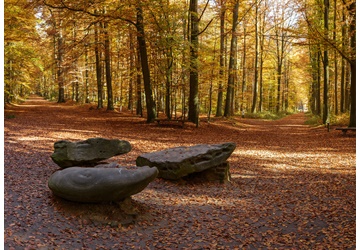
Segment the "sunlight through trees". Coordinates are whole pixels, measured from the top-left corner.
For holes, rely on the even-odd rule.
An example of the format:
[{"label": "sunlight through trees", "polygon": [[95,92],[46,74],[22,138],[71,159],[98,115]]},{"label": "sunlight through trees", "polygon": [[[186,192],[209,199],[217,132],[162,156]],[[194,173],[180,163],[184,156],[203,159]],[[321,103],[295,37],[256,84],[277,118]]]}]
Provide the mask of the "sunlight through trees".
[{"label": "sunlight through trees", "polygon": [[183,1],[161,0],[134,0],[118,1],[104,0],[79,2],[50,0],[19,1],[5,0],[4,5],[4,52],[4,90],[5,104],[26,98],[32,92],[58,102],[94,103],[101,109],[105,101],[108,109],[136,109],[136,114],[142,115],[144,110],[148,123],[161,116],[171,119],[186,119],[198,124],[200,115],[217,116],[227,116],[265,112],[280,113],[307,111],[322,118],[324,124],[337,116],[348,116],[350,126],[356,126],[356,73],[355,51],[356,47],[355,0],[291,0],[287,1],[267,0],[242,1],[232,0],[199,0]]}]

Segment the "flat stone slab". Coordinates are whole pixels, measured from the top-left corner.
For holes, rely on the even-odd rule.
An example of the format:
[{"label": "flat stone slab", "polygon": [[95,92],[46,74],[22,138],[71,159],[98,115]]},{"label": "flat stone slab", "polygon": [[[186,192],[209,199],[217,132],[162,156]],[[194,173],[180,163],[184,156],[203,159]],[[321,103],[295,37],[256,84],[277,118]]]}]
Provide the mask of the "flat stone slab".
[{"label": "flat stone slab", "polygon": [[114,156],[127,153],[131,150],[131,146],[129,142],[124,140],[115,139],[95,138],[91,138],[83,141],[73,142],[65,140],[58,141],[54,143],[54,152],[51,156],[52,160],[58,165],[62,168],[65,168],[75,166],[93,165],[100,161],[110,158]]},{"label": "flat stone slab", "polygon": [[144,166],[157,167],[159,171],[158,177],[166,179],[175,180],[195,172],[200,172],[213,167],[220,165],[226,161],[236,147],[236,143],[228,143],[208,145],[210,144],[201,144],[189,147],[177,147],[141,155],[136,160],[136,166]]},{"label": "flat stone slab", "polygon": [[120,168],[91,168],[73,167],[60,170],[51,175],[48,181],[48,186],[54,194],[67,200],[79,202],[88,202],[90,203],[99,202],[120,201],[135,194],[140,192],[147,187],[149,183],[153,181],[157,177],[158,173],[157,168],[146,167],[132,169]]}]

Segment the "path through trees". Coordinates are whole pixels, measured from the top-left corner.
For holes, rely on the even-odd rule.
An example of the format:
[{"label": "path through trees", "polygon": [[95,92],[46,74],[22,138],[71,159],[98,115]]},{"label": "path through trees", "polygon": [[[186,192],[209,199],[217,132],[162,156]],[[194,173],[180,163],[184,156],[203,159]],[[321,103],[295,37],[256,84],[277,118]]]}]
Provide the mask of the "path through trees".
[{"label": "path through trees", "polygon": [[[284,248],[315,249],[321,247],[333,249],[355,248],[355,137],[350,133],[344,137],[337,131],[328,132],[324,127],[312,128],[304,125],[304,113],[298,114],[276,121],[257,120],[236,118],[227,119],[219,118],[210,123],[202,123],[199,128],[186,123],[185,128],[159,127],[155,124],[147,124],[145,118],[135,117],[132,113],[89,109],[90,105],[74,106],[67,104],[51,103],[40,98],[32,98],[21,105],[9,106],[5,109],[4,142],[4,159],[5,249],[17,248],[69,248],[74,249],[102,247],[106,249],[156,249],[172,248],[203,249]],[[122,217],[118,204],[78,204],[62,200],[53,196],[47,185],[48,177],[59,168],[50,159],[54,142],[61,139],[80,140],[92,137],[104,137],[128,140],[134,148],[129,154],[113,158],[121,165],[134,166],[136,157],[143,153],[181,145],[186,146],[203,143],[236,142],[237,147],[230,158],[232,181],[228,186],[215,183],[181,182],[171,182],[158,179],[150,184],[143,192],[132,197],[132,206],[137,209],[137,218],[124,226],[118,221]]]}]

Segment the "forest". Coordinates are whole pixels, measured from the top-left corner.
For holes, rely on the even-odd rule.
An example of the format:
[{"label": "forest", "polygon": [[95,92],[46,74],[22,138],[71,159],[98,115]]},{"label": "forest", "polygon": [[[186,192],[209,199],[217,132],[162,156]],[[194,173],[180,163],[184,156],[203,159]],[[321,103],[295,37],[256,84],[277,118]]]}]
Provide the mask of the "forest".
[{"label": "forest", "polygon": [[349,126],[356,126],[355,48],[356,42],[355,0],[291,0],[287,1],[267,0],[242,1],[238,0],[199,0],[180,1],[162,0],[158,1],[148,0],[107,1],[101,0],[81,2],[48,0],[44,1],[23,1],[5,0],[4,21],[5,26],[4,47],[5,54],[4,65],[4,89],[5,103],[20,100],[32,93],[36,93],[50,100],[55,100],[60,103],[69,100],[79,103],[96,103],[98,108],[131,110],[151,121],[162,114],[170,119],[180,117],[197,123],[200,114],[229,117],[243,112],[247,114],[293,112],[300,110],[307,110],[320,117],[324,124],[340,117],[349,121]]},{"label": "forest", "polygon": [[[356,249],[356,0],[123,0],[119,1],[103,0],[74,1],[68,0],[4,0],[4,171],[4,249],[274,249]],[[110,142],[127,145],[121,150],[96,159],[59,159],[60,154],[84,157],[84,150],[91,157],[108,152],[104,145]],[[134,175],[140,171],[151,171],[145,180],[133,187]],[[176,165],[183,166],[178,177],[165,172]],[[84,183],[94,189],[68,189],[68,183],[84,187]],[[159,167],[146,162],[150,157],[165,164]],[[199,167],[173,163],[189,155],[186,162]],[[61,181],[56,178],[69,172],[73,173]],[[69,151],[73,144],[81,151]],[[124,190],[129,190],[125,195],[116,196]],[[101,148],[93,150],[94,143]]]}]

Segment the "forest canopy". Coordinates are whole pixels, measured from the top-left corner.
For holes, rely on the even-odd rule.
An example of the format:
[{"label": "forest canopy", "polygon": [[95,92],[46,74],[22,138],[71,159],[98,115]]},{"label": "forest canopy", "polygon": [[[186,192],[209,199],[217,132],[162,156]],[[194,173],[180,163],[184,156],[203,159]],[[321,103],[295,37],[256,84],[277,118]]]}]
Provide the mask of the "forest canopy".
[{"label": "forest canopy", "polygon": [[165,0],[129,0],[121,1],[99,0],[88,1],[48,0],[19,1],[4,0],[4,104],[21,100],[34,93],[59,103],[71,100],[79,104],[95,103],[98,108],[135,110],[137,115],[146,116],[148,123],[161,115],[171,118],[183,118],[198,124],[199,115],[218,116],[230,116],[245,113],[252,114],[265,112],[278,113],[309,111],[327,123],[335,116],[347,116],[350,126],[356,127],[356,43],[355,0],[243,0],[185,0],[181,1]]}]

